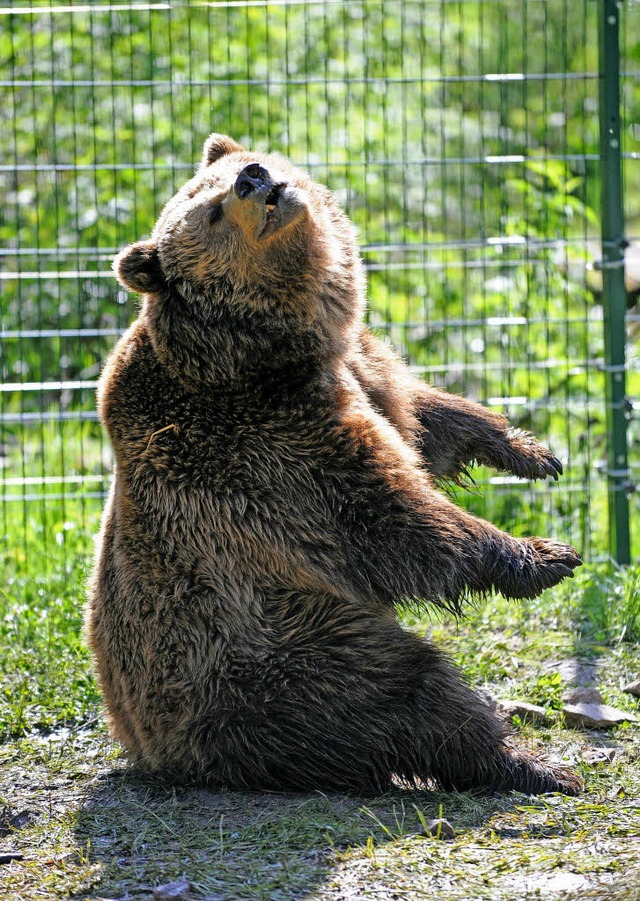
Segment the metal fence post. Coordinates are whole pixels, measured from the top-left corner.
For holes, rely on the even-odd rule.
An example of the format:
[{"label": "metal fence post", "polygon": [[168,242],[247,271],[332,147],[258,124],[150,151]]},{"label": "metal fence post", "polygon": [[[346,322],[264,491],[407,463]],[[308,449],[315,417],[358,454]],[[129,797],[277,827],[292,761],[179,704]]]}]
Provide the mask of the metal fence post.
[{"label": "metal fence post", "polygon": [[620,74],[619,29],[620,10],[617,0],[599,0],[599,104],[600,126],[602,259],[606,396],[607,462],[610,555],[618,564],[628,564],[630,560],[629,506],[627,492],[630,481],[627,438],[626,357],[624,251],[625,247],[620,135]]}]

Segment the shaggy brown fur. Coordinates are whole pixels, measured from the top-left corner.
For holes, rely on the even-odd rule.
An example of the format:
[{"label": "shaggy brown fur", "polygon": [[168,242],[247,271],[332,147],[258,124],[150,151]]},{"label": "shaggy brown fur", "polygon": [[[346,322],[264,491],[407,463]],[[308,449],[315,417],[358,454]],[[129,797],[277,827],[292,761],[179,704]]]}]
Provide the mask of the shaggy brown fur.
[{"label": "shaggy brown fur", "polygon": [[113,733],[139,763],[177,778],[231,787],[382,791],[395,776],[416,784],[430,780],[444,788],[577,792],[580,782],[570,771],[511,748],[494,715],[435,648],[400,627],[393,606],[407,600],[458,609],[466,595],[497,590],[510,598],[532,597],[570,575],[580,559],[571,547],[547,539],[516,539],[457,507],[434,487],[434,478],[455,478],[473,459],[532,478],[558,475],[560,465],[547,449],[479,406],[426,387],[362,325],[364,282],[353,228],[328,191],[281,158],[247,152],[227,137],[210,137],[200,169],[166,206],[150,239],[121,252],[114,265],[121,284],[145,295],[139,318],[117,345],[100,380],[99,410],[116,452],[116,476],[105,513],[86,621]]}]

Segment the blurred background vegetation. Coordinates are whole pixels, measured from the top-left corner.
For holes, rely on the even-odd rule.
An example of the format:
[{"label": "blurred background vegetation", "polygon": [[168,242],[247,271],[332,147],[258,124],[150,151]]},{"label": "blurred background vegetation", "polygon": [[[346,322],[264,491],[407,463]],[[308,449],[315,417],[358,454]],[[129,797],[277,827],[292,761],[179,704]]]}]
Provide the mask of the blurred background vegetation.
[{"label": "blurred background vegetation", "polygon": [[[369,318],[429,381],[483,402],[549,443],[566,465],[560,485],[533,485],[479,470],[476,491],[459,493],[460,502],[517,534],[543,533],[571,541],[593,561],[606,556],[605,427],[602,306],[598,279],[600,178],[598,123],[597,3],[586,0],[285,0],[234,2],[108,3],[65,6],[22,2],[1,8],[0,203],[0,555],[7,562],[8,586],[30,583],[29,592],[45,591],[52,578],[77,580],[84,571],[111,469],[111,456],[95,417],[94,386],[107,352],[136,313],[136,301],[117,287],[110,270],[111,257],[125,244],[148,235],[164,202],[192,172],[209,131],[227,132],[247,146],[286,154],[331,186],[357,225],[369,276]],[[623,26],[625,190],[629,235],[640,232],[640,28]],[[629,396],[639,398],[638,345],[640,319],[634,306],[629,313]],[[630,422],[631,461],[638,478],[640,429]],[[638,500],[632,498],[632,524],[638,549]],[[638,5],[622,12],[638,25]]]}]

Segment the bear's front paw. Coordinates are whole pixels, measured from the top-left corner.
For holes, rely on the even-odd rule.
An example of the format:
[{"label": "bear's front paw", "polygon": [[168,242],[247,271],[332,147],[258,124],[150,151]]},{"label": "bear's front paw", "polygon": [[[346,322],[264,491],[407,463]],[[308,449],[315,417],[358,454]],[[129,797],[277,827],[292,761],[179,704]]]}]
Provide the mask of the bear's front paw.
[{"label": "bear's front paw", "polygon": [[573,577],[573,570],[582,564],[582,558],[573,547],[557,541],[546,539],[535,538],[528,541],[529,546],[535,551],[535,561],[534,565],[535,573],[544,589],[556,584],[566,577]]},{"label": "bear's front paw", "polygon": [[567,577],[573,577],[573,570],[582,564],[581,557],[573,547],[553,540],[533,538],[517,542],[516,552],[507,560],[505,565],[495,574],[495,587],[505,596],[513,598],[532,598],[537,596],[544,590],[557,584]]},{"label": "bear's front paw", "polygon": [[509,446],[506,452],[508,460],[507,469],[520,478],[536,480],[545,479],[550,476],[556,481],[563,472],[562,464],[545,445],[541,444],[532,434],[518,429],[509,429],[505,436]]}]

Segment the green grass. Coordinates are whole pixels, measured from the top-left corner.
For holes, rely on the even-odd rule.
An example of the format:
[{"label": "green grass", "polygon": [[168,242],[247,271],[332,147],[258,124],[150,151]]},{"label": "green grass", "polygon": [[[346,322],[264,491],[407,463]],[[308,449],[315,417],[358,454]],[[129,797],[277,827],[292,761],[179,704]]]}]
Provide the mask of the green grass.
[{"label": "green grass", "polygon": [[[425,897],[515,899],[541,897],[638,899],[640,819],[640,738],[635,727],[619,727],[606,734],[565,730],[558,710],[568,686],[558,674],[558,663],[569,658],[597,663],[597,685],[606,701],[633,711],[638,705],[620,686],[640,672],[638,567],[623,571],[587,567],[573,582],[521,606],[496,598],[472,611],[462,622],[406,616],[407,626],[432,636],[452,656],[473,684],[489,689],[497,698],[517,698],[547,705],[551,726],[516,728],[516,741],[570,762],[586,779],[586,793],[580,798],[485,797],[399,790],[380,798],[211,792],[177,789],[131,770],[108,738],[99,714],[99,700],[81,635],[85,565],[80,563],[38,580],[16,575],[0,596],[0,721],[4,743],[0,745],[0,852],[23,855],[0,867],[0,894],[9,901],[28,898],[151,899],[154,886],[186,877],[194,898],[261,899],[421,898]],[[451,842],[422,835],[424,822],[440,815],[448,819],[457,834]]]},{"label": "green grass", "polygon": [[[54,542],[55,551],[41,558],[40,575],[33,575],[34,561],[32,556],[25,560],[7,559],[8,576],[0,590],[0,739],[28,734],[36,730],[50,730],[86,721],[99,713],[99,699],[82,636],[84,589],[87,573],[86,552],[87,540],[77,529],[67,528],[61,543]],[[51,569],[57,562],[59,569]]]}]

